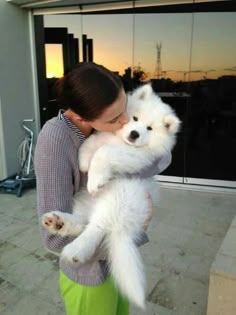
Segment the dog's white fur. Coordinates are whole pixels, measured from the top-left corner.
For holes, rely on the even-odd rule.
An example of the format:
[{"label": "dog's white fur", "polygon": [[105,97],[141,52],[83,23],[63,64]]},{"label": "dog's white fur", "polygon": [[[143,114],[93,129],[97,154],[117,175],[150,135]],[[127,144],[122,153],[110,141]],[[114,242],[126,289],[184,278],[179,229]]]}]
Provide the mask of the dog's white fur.
[{"label": "dog's white fur", "polygon": [[136,245],[142,233],[144,224],[149,214],[150,206],[147,196],[148,192],[155,201],[159,189],[152,179],[127,178],[126,174],[137,174],[146,167],[151,166],[156,159],[172,149],[175,143],[175,138],[180,126],[180,122],[173,110],[156,95],[149,84],[135,90],[128,98],[128,105],[127,109],[130,120],[123,128],[114,133],[106,133],[102,132],[91,135],[80,148],[79,162],[81,171],[88,172],[88,192],[84,190],[75,198],[75,203],[72,215],[56,211],[45,214],[42,221],[44,226],[53,233],[57,233],[61,235],[72,235],[79,236],[62,250],[62,257],[72,262],[83,263],[90,258],[102,241],[107,250],[111,273],[123,293],[134,303],[143,308],[145,304],[145,278],[141,258]]}]

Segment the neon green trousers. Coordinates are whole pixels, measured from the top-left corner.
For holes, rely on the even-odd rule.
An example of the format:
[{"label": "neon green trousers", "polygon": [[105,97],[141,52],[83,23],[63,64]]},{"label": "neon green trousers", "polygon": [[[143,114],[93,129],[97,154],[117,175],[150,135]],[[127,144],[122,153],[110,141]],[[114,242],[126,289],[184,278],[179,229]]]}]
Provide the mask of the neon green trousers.
[{"label": "neon green trousers", "polygon": [[60,287],[61,295],[63,299],[67,315],[129,315],[129,306],[128,302],[119,292],[115,285],[111,276],[109,276],[103,284],[96,286],[84,286],[77,283],[71,280],[61,271],[60,272],[59,283]]}]

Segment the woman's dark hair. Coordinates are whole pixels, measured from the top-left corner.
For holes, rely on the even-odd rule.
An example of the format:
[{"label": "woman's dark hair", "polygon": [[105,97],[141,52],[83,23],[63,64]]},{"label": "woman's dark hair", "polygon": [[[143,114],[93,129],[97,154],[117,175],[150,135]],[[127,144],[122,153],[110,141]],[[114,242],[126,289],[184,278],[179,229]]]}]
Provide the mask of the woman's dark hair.
[{"label": "woman's dark hair", "polygon": [[83,118],[91,121],[97,119],[107,107],[113,103],[117,98],[123,86],[119,77],[101,65],[96,64],[92,62],[84,62],[78,64],[62,78],[57,81],[56,85],[57,103],[65,109],[70,109],[81,116]]}]

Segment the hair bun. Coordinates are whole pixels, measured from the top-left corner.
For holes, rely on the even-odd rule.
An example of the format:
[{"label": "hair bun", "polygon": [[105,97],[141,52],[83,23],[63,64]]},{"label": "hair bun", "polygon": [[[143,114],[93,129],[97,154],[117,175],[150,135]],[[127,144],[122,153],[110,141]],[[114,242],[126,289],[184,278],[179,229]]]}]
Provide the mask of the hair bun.
[{"label": "hair bun", "polygon": [[66,77],[63,77],[59,79],[55,82],[54,89],[57,102],[59,104],[63,106],[65,106],[64,92],[65,78]]}]

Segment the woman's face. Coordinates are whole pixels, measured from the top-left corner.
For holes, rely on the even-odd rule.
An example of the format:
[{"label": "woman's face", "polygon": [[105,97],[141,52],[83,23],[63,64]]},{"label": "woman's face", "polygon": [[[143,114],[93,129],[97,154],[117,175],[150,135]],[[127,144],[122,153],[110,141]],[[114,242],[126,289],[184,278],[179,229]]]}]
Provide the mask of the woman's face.
[{"label": "woman's face", "polygon": [[127,97],[124,90],[122,89],[118,96],[118,98],[104,111],[100,117],[95,120],[91,121],[88,121],[89,125],[94,129],[100,131],[112,132],[117,130],[121,128],[122,126],[128,122],[128,117],[126,112],[127,102]]}]

